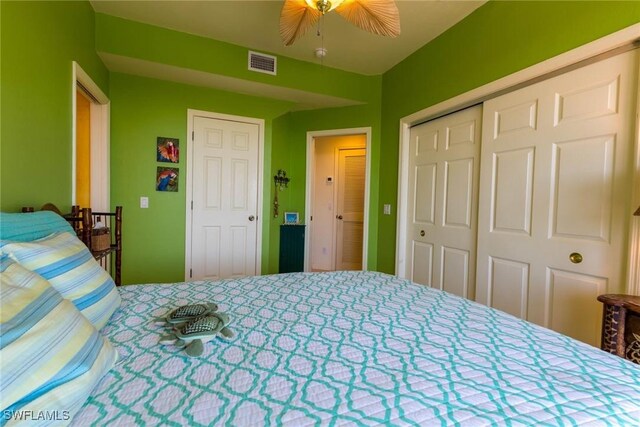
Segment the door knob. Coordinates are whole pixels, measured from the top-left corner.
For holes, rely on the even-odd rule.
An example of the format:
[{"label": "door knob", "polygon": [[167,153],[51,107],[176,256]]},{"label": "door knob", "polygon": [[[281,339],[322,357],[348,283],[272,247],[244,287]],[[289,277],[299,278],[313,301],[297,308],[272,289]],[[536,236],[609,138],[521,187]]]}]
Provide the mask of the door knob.
[{"label": "door knob", "polygon": [[420,236],[423,237],[424,237],[426,233],[424,232],[426,231],[422,230],[420,232]]},{"label": "door knob", "polygon": [[343,218],[343,216],[341,215],[337,215],[336,218],[340,220],[344,219]]},{"label": "door knob", "polygon": [[574,252],[569,255],[569,258],[572,263],[577,264],[581,263],[583,261],[583,257],[580,253]]},{"label": "door knob", "polygon": [[251,215],[248,217],[249,221],[254,221],[255,218],[254,215]]}]

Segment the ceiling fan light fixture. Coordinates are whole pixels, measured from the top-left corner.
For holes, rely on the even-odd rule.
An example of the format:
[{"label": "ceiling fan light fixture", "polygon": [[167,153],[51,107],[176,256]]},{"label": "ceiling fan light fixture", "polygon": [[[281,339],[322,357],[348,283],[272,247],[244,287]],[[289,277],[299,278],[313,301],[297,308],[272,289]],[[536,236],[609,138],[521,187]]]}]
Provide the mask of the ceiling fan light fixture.
[{"label": "ceiling fan light fixture", "polygon": [[400,19],[398,10],[394,0],[284,0],[283,6],[280,17],[280,34],[285,45],[290,46],[328,12],[335,9],[336,13],[352,24],[364,30],[381,36],[396,37],[400,35]]},{"label": "ceiling fan light fixture", "polygon": [[324,14],[338,7],[344,0],[335,0],[331,1],[327,0],[305,0],[306,3],[312,8],[316,9]]}]

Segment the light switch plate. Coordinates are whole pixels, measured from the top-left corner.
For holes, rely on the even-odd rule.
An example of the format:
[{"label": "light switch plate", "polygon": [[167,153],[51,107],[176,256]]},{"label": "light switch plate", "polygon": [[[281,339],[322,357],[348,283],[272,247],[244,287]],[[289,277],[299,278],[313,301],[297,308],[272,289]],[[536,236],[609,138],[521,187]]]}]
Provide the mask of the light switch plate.
[{"label": "light switch plate", "polygon": [[389,204],[384,204],[383,207],[383,211],[384,215],[391,215],[391,205]]},{"label": "light switch plate", "polygon": [[140,208],[148,208],[149,206],[149,201],[148,197],[140,197]]}]

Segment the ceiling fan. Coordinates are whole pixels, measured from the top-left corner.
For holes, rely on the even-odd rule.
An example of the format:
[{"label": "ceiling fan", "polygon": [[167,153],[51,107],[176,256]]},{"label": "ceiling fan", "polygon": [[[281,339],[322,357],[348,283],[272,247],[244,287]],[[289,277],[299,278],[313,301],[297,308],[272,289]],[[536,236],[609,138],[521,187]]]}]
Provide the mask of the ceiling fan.
[{"label": "ceiling fan", "polygon": [[285,46],[291,45],[326,13],[334,10],[349,22],[369,32],[380,35],[394,37],[400,35],[400,24],[398,10],[394,0],[285,0],[280,17],[280,33]]}]

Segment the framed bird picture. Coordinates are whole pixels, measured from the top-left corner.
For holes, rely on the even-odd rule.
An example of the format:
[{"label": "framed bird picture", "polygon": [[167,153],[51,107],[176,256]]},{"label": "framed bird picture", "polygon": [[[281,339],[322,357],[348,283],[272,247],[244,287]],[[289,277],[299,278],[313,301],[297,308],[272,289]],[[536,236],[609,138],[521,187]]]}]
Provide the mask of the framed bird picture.
[{"label": "framed bird picture", "polygon": [[179,163],[179,138],[157,137],[157,162],[162,162]]},{"label": "framed bird picture", "polygon": [[179,168],[173,168],[157,167],[156,186],[156,191],[171,192],[177,192],[178,190]]}]

